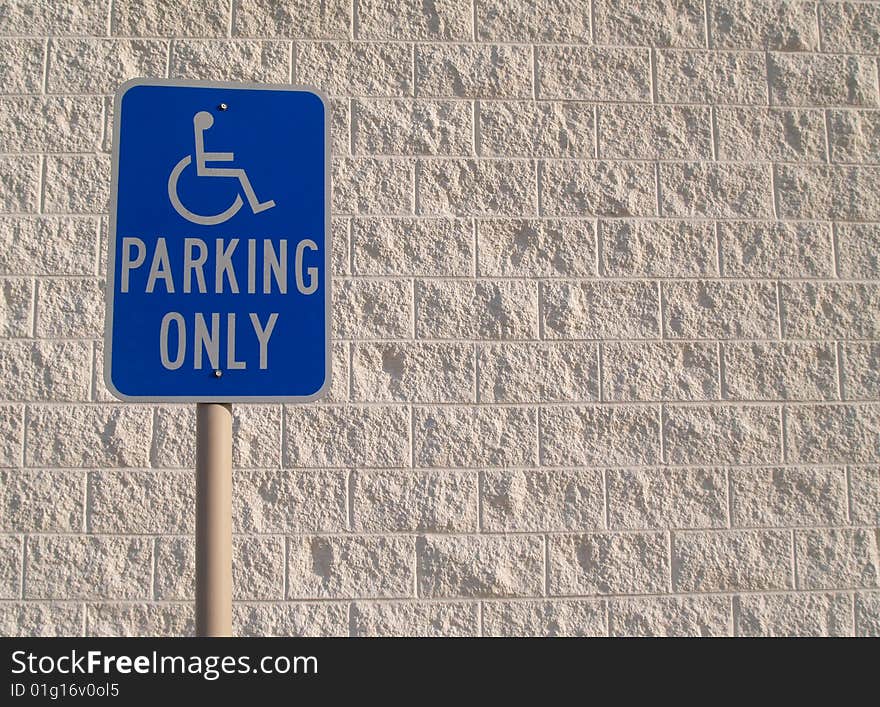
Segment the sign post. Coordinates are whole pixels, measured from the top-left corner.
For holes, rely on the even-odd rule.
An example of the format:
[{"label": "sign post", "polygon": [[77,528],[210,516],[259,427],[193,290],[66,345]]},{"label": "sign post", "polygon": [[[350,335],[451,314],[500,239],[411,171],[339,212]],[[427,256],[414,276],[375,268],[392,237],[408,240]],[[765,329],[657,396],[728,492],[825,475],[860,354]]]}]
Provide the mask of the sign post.
[{"label": "sign post", "polygon": [[196,631],[199,636],[232,636],[232,414],[231,405],[218,403],[198,403],[197,407],[196,514]]},{"label": "sign post", "polygon": [[123,401],[196,403],[196,628],[200,636],[232,635],[232,402],[307,402],[324,395],[330,384],[329,185],[329,118],[326,100],[312,88],[166,80],[136,79],[123,85],[116,94],[107,286],[104,376],[108,389]]}]

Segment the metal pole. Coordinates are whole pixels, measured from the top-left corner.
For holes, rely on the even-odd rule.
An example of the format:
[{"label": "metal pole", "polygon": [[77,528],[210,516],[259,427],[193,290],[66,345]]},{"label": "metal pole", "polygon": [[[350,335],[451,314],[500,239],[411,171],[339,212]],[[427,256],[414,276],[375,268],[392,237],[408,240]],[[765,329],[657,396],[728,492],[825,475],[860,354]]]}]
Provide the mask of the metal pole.
[{"label": "metal pole", "polygon": [[196,632],[198,636],[212,637],[231,636],[232,632],[232,412],[230,404],[214,403],[198,403],[197,408],[196,516]]}]

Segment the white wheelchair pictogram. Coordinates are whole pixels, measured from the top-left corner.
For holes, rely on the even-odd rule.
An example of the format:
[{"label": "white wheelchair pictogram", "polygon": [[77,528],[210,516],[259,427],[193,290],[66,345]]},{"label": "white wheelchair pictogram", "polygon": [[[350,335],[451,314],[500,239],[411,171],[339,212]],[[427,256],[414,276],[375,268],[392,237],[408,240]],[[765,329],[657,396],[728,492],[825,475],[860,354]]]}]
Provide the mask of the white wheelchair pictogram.
[{"label": "white wheelchair pictogram", "polygon": [[[200,111],[193,117],[194,129],[196,173],[199,177],[218,177],[238,179],[244,192],[250,207],[254,214],[270,209],[276,205],[273,200],[259,202],[245,170],[238,168],[220,168],[207,166],[206,162],[234,162],[234,152],[205,152],[204,147],[204,132],[214,124],[214,117],[208,111]],[[244,204],[240,194],[236,194],[235,200],[226,210],[214,215],[201,215],[189,211],[180,200],[177,189],[177,184],[182,171],[192,163],[192,155],[186,155],[173,167],[168,180],[168,196],[175,210],[184,218],[191,222],[202,225],[216,225],[224,222],[233,217]]]}]

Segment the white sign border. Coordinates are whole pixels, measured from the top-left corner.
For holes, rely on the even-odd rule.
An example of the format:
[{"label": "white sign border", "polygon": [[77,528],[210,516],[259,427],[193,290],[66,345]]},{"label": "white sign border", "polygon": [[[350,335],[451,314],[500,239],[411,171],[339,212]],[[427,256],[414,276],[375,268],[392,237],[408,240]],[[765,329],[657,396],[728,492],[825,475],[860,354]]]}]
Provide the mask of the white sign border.
[{"label": "white sign border", "polygon": [[[325,397],[329,391],[332,380],[331,321],[332,283],[330,272],[331,265],[330,121],[330,99],[324,92],[311,85],[271,84],[153,78],[134,78],[120,85],[115,94],[113,108],[114,122],[111,164],[111,183],[107,267],[103,371],[104,385],[115,397],[125,402],[171,402],[175,403],[222,402],[253,402],[306,403]],[[325,357],[325,375],[323,384],[315,393],[305,396],[277,396],[183,395],[179,396],[159,395],[131,396],[120,392],[112,382],[112,330],[115,287],[116,232],[121,112],[121,101],[128,90],[137,86],[201,87],[205,88],[292,91],[312,93],[321,101],[324,111],[324,151],[325,237],[324,241]]]}]

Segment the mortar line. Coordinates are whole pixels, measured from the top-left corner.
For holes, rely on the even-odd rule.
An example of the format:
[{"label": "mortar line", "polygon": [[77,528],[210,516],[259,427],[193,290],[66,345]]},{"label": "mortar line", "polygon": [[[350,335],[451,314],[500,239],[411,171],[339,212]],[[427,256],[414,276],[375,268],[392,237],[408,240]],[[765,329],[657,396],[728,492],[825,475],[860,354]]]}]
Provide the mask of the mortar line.
[{"label": "mortar line", "polygon": [[[755,596],[823,596],[829,593],[842,594],[865,591],[864,587],[846,585],[829,589],[739,589],[734,595],[732,590],[715,590],[644,593],[626,593],[606,595],[596,593],[584,594],[555,594],[551,596],[563,602],[570,602],[582,600],[598,603],[610,600],[614,602],[631,599],[640,599],[712,597]],[[236,604],[247,606],[277,606],[293,601],[307,605],[332,605],[341,606],[350,601],[391,605],[412,602],[413,596],[398,596],[394,597],[369,595],[353,600],[347,597],[324,598],[313,596],[293,597],[286,602],[277,598],[236,600]],[[187,599],[153,600],[138,598],[134,599],[96,599],[94,603],[110,602],[126,606],[138,606],[148,602],[153,605],[174,607],[191,606],[191,601]],[[14,599],[0,599],[0,606],[21,603],[31,605],[44,604],[49,601],[54,604],[71,605],[83,604],[83,599]],[[480,600],[488,604],[525,604],[535,601],[536,597],[509,597],[485,598]],[[461,597],[441,598],[421,597],[418,602],[437,606],[474,602]]]},{"label": "mortar line", "polygon": [[473,152],[475,157],[479,158],[481,153],[480,122],[480,99],[475,99],[472,104],[472,120],[473,124],[472,128]]},{"label": "mortar line", "polygon": [[608,469],[603,469],[601,472],[603,492],[603,507],[604,531],[610,531],[610,514],[609,497],[608,474]]},{"label": "mortar line", "polygon": [[735,594],[730,597],[730,609],[731,635],[734,637],[738,637],[739,633],[739,628],[737,618],[740,612],[739,599],[738,595]]},{"label": "mortar line", "polygon": [[596,31],[595,10],[594,5],[596,0],[589,0],[589,15],[590,27],[591,41],[594,46],[596,43]]},{"label": "mortar line", "polygon": [[721,239],[719,222],[716,220],[714,223],[714,231],[716,263],[717,274],[719,278],[723,278],[722,257]]},{"label": "mortar line", "polygon": [[419,93],[417,79],[417,72],[416,68],[417,64],[417,45],[413,43],[410,51],[411,71],[412,93],[413,99],[420,98]]},{"label": "mortar line", "polygon": [[[491,46],[508,46],[524,48],[533,45],[550,48],[607,49],[640,50],[649,48],[646,43],[639,44],[615,42],[595,43],[586,38],[582,41],[520,40],[482,40],[476,43]],[[441,39],[411,39],[365,38],[359,37],[355,39],[359,44],[372,45],[386,44],[399,45],[410,45],[417,44],[432,47],[446,46],[451,47],[473,47],[475,42],[471,38],[453,40]],[[113,35],[113,39],[157,41],[168,40],[170,35],[151,33],[133,34],[120,32]],[[827,56],[849,56],[875,58],[878,54],[870,50],[853,47],[844,50],[822,51]],[[176,35],[176,38],[189,42],[210,42],[218,45],[229,42],[229,37],[189,36]],[[303,41],[311,45],[332,44],[344,44],[353,40],[349,38],[304,37]],[[276,37],[249,37],[238,35],[231,38],[233,43],[261,42],[268,43],[280,43],[285,39]],[[733,54],[756,55],[765,53],[765,49],[747,48],[713,48],[719,54]],[[706,52],[706,47],[694,46],[662,46],[656,47],[665,52],[683,54],[696,51]],[[773,48],[766,51],[797,57],[807,57],[817,54],[816,50],[785,50]],[[46,38],[46,33],[34,33],[21,32],[13,34],[5,34],[4,39],[23,39],[38,40]],[[106,40],[106,35],[65,35],[58,38],[88,38]],[[875,0],[853,0],[859,4],[867,4]]]},{"label": "mortar line", "polygon": [[352,276],[355,276],[355,253],[354,222],[354,218],[349,218],[346,230],[346,240],[348,267]]},{"label": "mortar line", "polygon": [[409,441],[410,463],[409,465],[411,469],[416,469],[415,460],[415,406],[409,405]]},{"label": "mortar line", "polygon": [[345,505],[345,530],[350,533],[354,532],[353,528],[352,519],[351,496],[352,475],[354,474],[354,469],[345,469],[345,478],[343,484],[343,502]]},{"label": "mortar line", "polygon": [[472,37],[474,42],[477,42],[478,33],[477,30],[478,25],[477,12],[477,0],[471,0],[472,22]]},{"label": "mortar line", "polygon": [[[457,103],[470,102],[474,97],[437,93],[417,97],[399,92],[382,93],[378,92],[365,93],[352,90],[343,94],[334,92],[330,94],[330,98],[343,98],[350,97],[374,101],[399,101],[410,102],[417,100]],[[183,42],[204,41],[216,44],[243,44],[255,41],[277,45],[285,45],[292,41],[300,45],[310,45],[323,43],[306,40],[258,40],[238,38],[197,40],[193,38],[181,39],[165,37],[117,36],[118,40],[162,42],[167,51],[169,42]],[[724,109],[740,108],[755,112],[768,108],[767,102],[734,101],[717,104],[707,100],[673,100],[658,101],[661,107],[686,107],[707,109],[714,105]],[[646,99],[602,98],[570,98],[547,96],[538,98],[543,102],[563,102],[572,104],[629,107],[650,107],[652,102]],[[46,95],[50,97],[91,98],[111,98],[113,93],[97,90],[49,90]],[[775,103],[772,107],[787,111],[798,110],[818,112],[825,108],[814,103]],[[861,107],[843,104],[831,104],[830,110],[853,111],[876,111],[874,106]],[[840,54],[826,53],[827,57],[874,59],[876,55],[871,53],[849,53]],[[3,95],[4,99],[22,99],[42,96],[41,92],[16,92]],[[775,160],[782,164],[805,166],[825,165],[825,161],[805,161],[793,160]],[[579,45],[586,49],[634,49],[645,51],[648,47],[616,47],[612,45]],[[483,95],[481,100],[496,103],[527,100],[527,98],[487,98]],[[533,46],[514,43],[493,42],[492,46]],[[669,161],[688,162],[699,162],[699,159],[678,158]],[[702,51],[706,50],[678,50],[662,47],[663,52],[690,51]],[[388,44],[393,42],[368,42],[358,41],[358,44]],[[537,47],[558,48],[563,45],[543,45],[539,43]],[[878,164],[874,162],[848,162],[848,164]],[[728,160],[748,164],[753,160]],[[444,47],[457,46],[453,43],[442,43]],[[346,43],[347,39],[329,43]],[[419,45],[426,46],[431,44],[419,41]],[[579,46],[566,43],[566,48]],[[473,47],[473,42],[461,46]],[[435,155],[439,158],[445,158],[449,155]],[[31,37],[42,40],[46,37]],[[577,158],[555,158],[572,160]],[[53,72],[49,66],[50,77]]]},{"label": "mortar line", "polygon": [[[880,407],[880,400],[852,400],[844,402],[819,398],[804,400],[788,400],[781,398],[722,400],[711,398],[688,400],[678,400],[666,398],[635,400],[607,400],[601,403],[593,397],[554,401],[551,407],[562,409],[585,407],[608,408],[648,408],[652,405],[663,403],[674,409],[695,408],[732,407],[777,408],[783,403],[794,409],[805,408],[859,408],[872,410]],[[314,409],[328,411],[343,408],[351,411],[373,409],[402,410],[413,404],[417,408],[462,408],[487,409],[487,404],[476,404],[470,401],[428,402],[384,401],[380,402],[347,401],[341,400],[333,403],[323,403]],[[90,402],[85,400],[62,402],[27,401],[3,398],[0,403],[11,405],[24,405],[41,410],[101,409],[106,410],[121,409],[121,404],[115,401]],[[492,402],[491,407],[501,410],[531,410],[550,403],[533,401],[519,402]],[[126,409],[146,411],[151,406],[145,402],[125,404]],[[191,471],[190,467],[182,467],[168,464],[155,467],[166,471]],[[678,343],[652,339],[630,342],[642,344]],[[179,409],[179,403],[160,401],[161,407]],[[554,342],[561,344],[584,343],[595,344],[596,340]],[[35,343],[30,339],[17,339],[8,343],[27,344]],[[255,464],[248,469],[272,469],[277,467]],[[410,343],[397,340],[390,342],[375,341],[365,342],[370,344],[391,343]],[[552,343],[537,341],[521,342],[534,345]],[[79,467],[67,465],[52,468],[75,469]],[[501,341],[480,343],[504,345]],[[757,343],[779,343],[761,339]],[[305,465],[300,468],[324,468]],[[693,342],[713,345],[714,342]],[[148,465],[144,469],[154,468]],[[338,468],[347,468],[347,464]]]},{"label": "mortar line", "polygon": [[82,502],[83,503],[82,532],[85,534],[89,533],[91,517],[89,499],[90,495],[89,491],[91,476],[91,472],[84,472],[83,477],[83,482],[84,484]]},{"label": "mortar line", "polygon": [[421,205],[419,197],[419,178],[422,167],[422,160],[416,160],[412,171],[412,185],[413,207],[413,218],[418,218],[426,215],[421,212]]},{"label": "mortar line", "polygon": [[799,588],[799,582],[797,562],[796,538],[794,529],[790,530],[791,544],[791,567],[793,583],[793,589],[796,590]]},{"label": "mortar line", "polygon": [[409,338],[411,341],[415,341],[419,339],[417,328],[417,310],[418,306],[417,287],[417,283],[416,278],[411,278],[409,282],[410,295],[412,304],[410,318],[410,327]]},{"label": "mortar line", "polygon": [[603,614],[605,625],[605,636],[607,637],[611,635],[611,601],[609,601],[610,597],[603,600],[604,608]]},{"label": "mortar line", "polygon": [[[344,401],[320,404],[313,409],[327,411],[345,408],[350,411],[372,409],[400,410],[407,409],[411,405],[418,409],[442,408],[461,409],[533,410],[540,406],[562,409],[585,407],[599,408],[648,409],[653,405],[662,403],[674,409],[747,408],[778,408],[781,403],[795,409],[812,408],[848,408],[874,410],[880,408],[880,400],[853,400],[844,402],[819,398],[806,400],[754,399],[747,398],[728,401],[716,399],[698,399],[687,401],[666,398],[599,402],[593,396],[576,399],[547,402],[508,402],[504,401],[478,405],[470,401],[434,402],[424,402],[384,401],[380,402]],[[41,410],[106,409],[146,410],[150,406],[146,403],[94,402],[83,401],[61,402],[56,403],[2,399],[0,403],[10,405],[26,405]],[[192,471],[188,468],[169,464],[155,467],[145,466],[145,470],[152,468],[170,471]],[[179,402],[159,402],[162,407],[178,409]],[[670,344],[679,342],[662,342],[658,340],[645,340],[633,343]],[[257,465],[247,468],[270,470],[277,467],[262,465]],[[67,464],[52,468],[76,469],[81,468]],[[564,341],[552,343],[596,343],[595,341],[577,342]],[[27,339],[18,339],[15,343],[34,343]],[[306,465],[294,468],[327,468]],[[529,344],[546,344],[550,342],[530,341]],[[393,464],[375,468],[396,468]],[[335,468],[348,468],[348,464]],[[483,342],[502,344],[506,342]],[[403,343],[398,340],[389,343]]]},{"label": "mortar line", "polygon": [[851,595],[851,611],[852,633],[853,637],[857,635],[857,623],[856,610],[855,606],[857,593],[854,591]]},{"label": "mortar line", "polygon": [[477,603],[477,637],[484,637],[483,612],[483,603],[481,599]]},{"label": "mortar line", "polygon": [[779,340],[784,340],[783,303],[781,289],[781,281],[777,280],[775,284],[776,305],[777,311],[777,329],[778,333],[777,335]]},{"label": "mortar line", "polygon": [[770,73],[770,51],[764,51],[763,56],[765,67],[766,97],[768,107],[773,107],[772,92],[772,87]]},{"label": "mortar line", "polygon": [[235,12],[235,0],[229,0],[229,14],[227,24],[227,37],[231,39],[233,36],[234,16]]},{"label": "mortar line", "polygon": [[718,162],[719,160],[720,148],[720,138],[717,117],[717,107],[713,105],[710,108],[710,123],[711,139],[712,157],[713,161]]},{"label": "mortar line", "polygon": [[771,190],[772,214],[774,220],[780,220],[780,208],[777,188],[776,169],[776,165],[771,163],[769,167]]},{"label": "mortar line", "polygon": [[88,364],[89,376],[87,397],[91,400],[96,397],[96,383],[95,381],[97,373],[96,368],[96,363],[94,353],[94,345],[89,347],[89,357]]},{"label": "mortar line", "polygon": [[668,590],[670,594],[673,592],[673,563],[672,540],[672,530],[667,530],[665,534],[668,566]]},{"label": "mortar line", "polygon": [[667,339],[664,315],[664,294],[662,281],[658,280],[657,284],[658,302],[658,309],[660,341],[664,341]]},{"label": "mortar line", "polygon": [[603,351],[604,343],[600,340],[597,344],[597,371],[598,399],[599,403],[605,402],[604,388],[605,386],[604,375],[604,356]]},{"label": "mortar line", "polygon": [[288,441],[288,429],[286,413],[286,407],[282,403],[281,408],[280,442],[280,451],[279,468],[283,470],[285,468],[286,452]]},{"label": "mortar line", "polygon": [[655,181],[656,200],[657,214],[661,219],[663,216],[662,197],[660,171],[660,163],[655,161],[654,163]]},{"label": "mortar line", "polygon": [[476,404],[480,404],[480,391],[479,384],[480,380],[479,361],[479,350],[480,352],[479,344],[475,342],[473,345],[474,369],[473,382],[473,397]]},{"label": "mortar line", "polygon": [[285,411],[284,404],[282,403],[272,408],[274,409],[278,408],[279,414],[278,449],[278,455],[276,459],[277,467],[279,469],[283,468],[284,455],[283,438],[283,434],[282,430],[284,423]]},{"label": "mortar line", "polygon": [[877,69],[877,94],[880,98],[880,57],[876,57],[874,62]]},{"label": "mortar line", "polygon": [[345,491],[346,497],[346,507],[348,518],[346,519],[349,529],[352,533],[356,532],[354,522],[356,517],[354,504],[357,488],[357,479],[358,469],[348,469],[346,472]]},{"label": "mortar line", "polygon": [[844,478],[846,494],[846,505],[845,503],[846,518],[848,525],[853,523],[852,487],[851,466],[849,465],[845,465],[844,470]]},{"label": "mortar line", "polygon": [[728,396],[726,381],[726,375],[725,362],[723,350],[723,346],[721,342],[716,342],[717,350],[719,398],[723,401],[727,400]]},{"label": "mortar line", "polygon": [[297,46],[295,41],[290,41],[289,46],[289,69],[290,83],[296,85],[297,83],[296,48]]},{"label": "mortar line", "polygon": [[840,280],[839,247],[839,236],[837,223],[831,222],[831,233],[832,263],[835,276]]},{"label": "mortar line", "polygon": [[38,177],[38,191],[39,195],[38,214],[40,215],[44,214],[45,208],[45,187],[47,179],[47,156],[41,154],[40,159]]},{"label": "mortar line", "polygon": [[104,97],[101,101],[101,126],[99,140],[101,147],[102,147],[110,142],[110,137],[107,129],[109,121],[108,119],[110,111],[109,99]]},{"label": "mortar line", "polygon": [[345,344],[345,353],[348,365],[348,370],[346,374],[346,391],[349,401],[354,400],[355,396],[354,385],[355,381],[354,374],[354,368],[355,348],[357,344],[354,342],[349,342]]},{"label": "mortar line", "polygon": [[28,416],[28,410],[29,406],[26,404],[22,406],[22,442],[19,456],[20,462],[20,468],[23,469],[27,468],[26,460],[27,456],[26,452],[27,444],[27,436],[28,428],[27,424]]},{"label": "mortar line", "polygon": [[419,599],[419,559],[418,538],[414,536],[412,548],[413,550],[413,594],[414,598]]},{"label": "mortar line", "polygon": [[27,534],[23,534],[21,537],[21,547],[20,578],[19,595],[22,601],[25,599],[25,576],[27,564]]},{"label": "mortar line", "polygon": [[597,218],[594,224],[596,244],[596,257],[595,268],[596,276],[600,278],[604,277],[603,254],[602,222],[601,219]]},{"label": "mortar line", "polygon": [[356,133],[357,129],[356,102],[354,98],[349,98],[348,100],[349,112],[347,129],[348,127],[348,138],[347,143],[349,151],[349,156],[353,157],[356,155],[357,139]]},{"label": "mortar line", "polygon": [[665,422],[665,405],[661,403],[659,406],[659,461],[660,465],[665,466],[667,465],[667,459],[664,436],[665,436],[664,430]]},{"label": "mortar line", "polygon": [[485,482],[485,470],[477,469],[477,533],[482,535],[484,530],[483,515],[483,489]]},{"label": "mortar line", "polygon": [[705,23],[704,30],[704,37],[706,49],[711,51],[712,47],[710,23],[710,5],[709,0],[704,0],[704,19]]},{"label": "mortar line", "polygon": [[655,105],[659,103],[658,80],[658,76],[655,50],[652,46],[649,51],[650,78],[651,96],[651,103]]},{"label": "mortar line", "polygon": [[98,375],[97,368],[97,359],[98,355],[97,352],[98,344],[96,340],[91,346],[91,354],[92,378],[89,384],[89,396],[90,402],[97,402],[98,389],[97,376]]},{"label": "mortar line", "polygon": [[155,600],[158,598],[156,585],[158,545],[159,539],[158,536],[153,538],[151,545],[150,585],[151,600]]},{"label": "mortar line", "polygon": [[817,33],[817,46],[819,54],[824,52],[824,45],[822,28],[821,13],[821,3],[815,3],[815,17]]},{"label": "mortar line", "polygon": [[166,46],[165,67],[165,77],[170,78],[171,76],[171,63],[172,47],[175,42],[175,39],[169,39]]},{"label": "mortar line", "polygon": [[149,463],[152,468],[157,468],[159,458],[158,445],[158,423],[157,425],[159,410],[158,406],[151,407],[151,427]]},{"label": "mortar line", "polygon": [[115,8],[114,5],[115,0],[109,0],[108,4],[107,21],[107,36],[112,38],[113,32],[113,17]]},{"label": "mortar line", "polygon": [[543,289],[541,280],[537,280],[536,285],[537,312],[538,326],[538,338],[540,342],[545,340],[543,300]]},{"label": "mortar line", "polygon": [[822,112],[823,116],[824,136],[826,145],[825,154],[826,161],[830,166],[832,163],[832,146],[829,113],[829,109],[825,108]]},{"label": "mortar line", "polygon": [[42,94],[44,95],[48,94],[49,59],[51,39],[47,37],[43,43],[42,71],[41,82]]},{"label": "mortar line", "polygon": [[780,459],[779,464],[785,466],[787,462],[789,454],[786,428],[787,418],[787,410],[786,405],[782,404],[779,409],[780,423]]},{"label": "mortar line", "polygon": [[835,360],[837,377],[838,397],[840,401],[844,401],[845,396],[844,379],[844,366],[843,347],[840,341],[834,342],[835,350]]},{"label": "mortar line", "polygon": [[287,601],[290,593],[289,566],[289,547],[290,541],[289,537],[284,537],[282,559],[283,559],[282,578],[282,584],[283,600]]},{"label": "mortar line", "polygon": [[39,284],[39,280],[35,277],[32,281],[32,289],[31,287],[33,301],[32,306],[32,335],[34,339],[38,339],[38,320],[39,310],[38,306]]},{"label": "mortar line", "polygon": [[[283,37],[270,37],[266,36],[254,37],[239,35],[232,36],[180,35],[141,33],[137,34],[118,32],[109,37],[105,34],[57,34],[48,38],[88,40],[105,42],[109,39],[132,41],[167,42],[171,38],[190,43],[205,42],[217,45],[254,43],[281,44],[290,40]],[[383,39],[358,39],[358,43],[372,45],[384,44],[403,45],[422,44],[426,45],[473,46],[474,42],[470,39],[451,41],[439,40]],[[351,37],[341,38],[326,38],[304,37],[303,41],[311,45],[330,44],[343,44],[352,42]],[[4,40],[45,40],[48,34],[43,33],[25,33],[3,34]],[[875,55],[868,51],[828,52],[829,55],[870,57]],[[524,47],[528,45],[525,41],[493,41],[489,45]],[[588,48],[594,45],[582,42],[566,42],[565,46]],[[601,46],[605,48],[632,49],[633,45],[617,45],[609,44]],[[537,42],[542,46],[562,46],[557,42]],[[759,50],[740,50],[746,53],[758,53]],[[790,52],[807,55],[807,51]],[[724,51],[738,51],[732,49]]]},{"label": "mortar line", "polygon": [[549,542],[547,536],[543,534],[543,556],[544,562],[543,585],[544,583],[543,592],[543,597],[549,597],[549,585],[550,587],[549,578]]},{"label": "mortar line", "polygon": [[600,150],[600,128],[599,105],[594,103],[593,108],[594,130],[594,159],[599,160]]},{"label": "mortar line", "polygon": [[[638,471],[656,471],[661,468],[684,471],[706,469],[707,463],[698,460],[689,463],[643,464],[622,462],[610,465],[606,463],[579,463],[542,465],[542,469],[549,471],[556,470],[600,471],[604,469]],[[448,465],[414,467],[407,463],[396,466],[361,466],[363,470],[377,472],[410,472],[415,475],[424,475],[432,472],[455,471],[474,471],[483,468],[496,472],[534,472],[537,468],[532,464],[524,463],[510,464],[505,466],[467,467]],[[96,474],[115,475],[129,473],[164,475],[190,475],[193,467],[177,468],[127,467],[123,468],[102,467],[89,470]],[[724,462],[714,466],[746,472],[754,472],[772,469],[796,468],[804,464],[765,461],[750,463]],[[25,475],[41,471],[52,474],[69,475],[83,472],[83,467],[53,467],[46,470],[45,465],[33,465],[17,470]],[[297,474],[317,471],[340,472],[349,467],[303,467],[286,467]],[[31,535],[60,536],[80,536],[80,531],[54,531],[50,532],[28,531]],[[830,471],[842,469],[843,463],[808,464],[810,469]],[[342,530],[293,533],[329,537],[346,535],[347,531]],[[247,467],[246,472],[279,472],[278,466],[265,467]],[[834,528],[834,525],[813,524],[793,526],[776,526],[781,528],[792,527],[820,529]],[[233,534],[240,536],[259,536],[277,534],[273,532],[237,531]],[[152,536],[157,533],[129,531],[120,534],[131,538]],[[876,464],[866,463],[849,464],[852,468],[865,469],[876,469]],[[451,535],[463,533],[427,532],[425,534]],[[529,534],[530,531],[511,531],[510,534]],[[383,534],[399,534],[405,531],[388,531]],[[170,537],[177,537],[180,533],[164,533]],[[361,533],[380,536],[383,532]],[[638,529],[643,530],[653,529],[647,526]],[[92,533],[97,536],[109,534],[105,533]],[[705,530],[712,526],[699,526]]]},{"label": "mortar line", "polygon": [[537,214],[540,218],[543,214],[542,191],[543,193],[543,162],[540,160],[536,160],[535,167],[536,204],[537,208]]},{"label": "mortar line", "polygon": [[473,258],[472,269],[473,277],[478,279],[481,275],[479,265],[479,235],[478,222],[476,219],[472,219]]},{"label": "mortar line", "polygon": [[530,45],[531,50],[532,94],[533,99],[537,101],[540,93],[538,65],[537,58],[537,48],[534,44]]},{"label": "mortar line", "polygon": [[[880,400],[831,400],[818,398],[806,400],[756,399],[746,398],[734,400],[698,399],[688,401],[672,399],[608,400],[600,402],[594,396],[552,402],[553,408],[568,409],[583,407],[598,408],[647,409],[654,405],[662,403],[674,409],[747,408],[778,408],[781,403],[795,409],[812,408],[847,408],[872,410],[880,408]],[[410,403],[399,401],[365,402],[361,401],[322,403],[315,410],[336,410],[344,407],[349,410],[370,409],[400,410],[412,405],[416,408],[531,410],[551,404],[546,401],[476,403],[463,400],[448,402],[420,402]],[[55,403],[51,402],[29,402],[13,399],[0,399],[0,403],[10,405],[24,404],[42,410],[100,409],[104,410],[121,409],[123,405],[114,401],[104,402],[76,401]],[[186,471],[190,469],[171,464],[145,467],[170,471]],[[130,410],[146,410],[147,403],[126,403],[124,407]],[[679,342],[662,342],[657,339],[632,343],[670,344]],[[260,465],[247,468],[270,470],[277,467]],[[34,343],[28,339],[19,339],[14,343]],[[177,406],[175,402],[161,402],[162,406]],[[552,342],[555,343],[596,343],[595,341],[579,342]],[[546,344],[550,342],[530,341],[529,344]],[[375,468],[398,468],[393,465]],[[67,464],[64,468],[78,469]],[[314,468],[307,465],[298,468]],[[336,468],[347,468],[347,464]],[[398,340],[390,343],[402,343]]]},{"label": "mortar line", "polygon": [[[588,166],[599,163],[615,166],[647,166],[655,164],[679,166],[707,165],[708,159],[685,159],[673,157],[651,156],[628,157],[624,156],[595,157],[589,156],[535,156],[523,154],[501,155],[488,153],[479,155],[486,163],[511,164],[530,163],[538,159],[553,165]],[[465,163],[473,161],[473,154],[462,152],[443,154],[417,154],[374,150],[357,155],[381,163],[411,164],[417,161],[440,163]],[[782,166],[804,171],[812,171],[830,166],[825,160],[798,161],[781,159],[773,160],[748,160],[719,156],[716,163],[733,168],[754,168]],[[683,214],[672,214],[667,218],[700,222],[707,221],[764,222],[774,220],[768,216]],[[53,150],[50,154],[54,157],[85,157],[109,159],[111,152],[100,147],[95,149],[81,149]],[[406,218],[412,215],[407,213],[374,211],[363,213],[334,210],[334,216],[357,216],[361,218]],[[864,161],[838,160],[831,166],[838,168],[849,167],[869,172],[880,165],[880,159],[869,159]],[[57,211],[47,215],[57,218],[64,216],[83,218],[105,216],[107,211]],[[619,215],[611,213],[600,216],[607,220],[656,220],[658,215],[647,213]],[[820,216],[807,217],[781,216],[778,220],[808,223],[830,222],[833,218]],[[110,100],[112,96],[85,94],[51,93],[45,99],[74,98],[97,98]],[[431,102],[444,103],[457,102],[471,104],[471,99],[389,99],[380,100],[397,100],[422,104]],[[41,156],[46,153],[39,149],[24,149],[5,150],[3,156]],[[554,214],[551,218],[563,220],[582,220],[595,217],[574,212]],[[877,219],[833,217],[836,222],[845,223],[873,224]],[[441,211],[429,214],[435,218],[459,219],[467,217]],[[35,217],[32,211],[5,211],[3,216]],[[37,94],[17,95],[0,96],[0,100],[42,97]],[[330,101],[350,100],[356,102],[370,99],[365,97],[335,98]],[[480,213],[477,217],[485,219],[498,219],[500,214]],[[709,108],[708,106],[677,106],[673,104],[662,104],[657,107],[686,107]],[[530,215],[525,213],[510,213],[500,215],[513,218]],[[539,98],[539,103],[572,102]],[[786,107],[786,110],[811,110],[808,108]],[[479,99],[481,103],[492,103],[492,100]],[[605,103],[604,105],[634,105]],[[638,104],[648,108],[652,104]],[[594,102],[586,102],[592,108]],[[766,106],[757,109],[767,110]]]},{"label": "mortar line", "polygon": [[[65,212],[56,212],[41,214],[35,211],[23,212],[9,211],[3,213],[3,218],[15,217],[22,220],[26,219],[45,221],[51,220],[68,222],[79,221],[90,221],[96,225],[108,214],[104,212],[85,213]],[[25,153],[2,153],[4,157],[17,156],[32,156],[39,159],[44,154],[36,152],[29,152]],[[80,279],[91,276],[87,275],[57,275],[47,274],[46,277],[51,278]],[[95,153],[84,153],[51,153],[52,157],[75,156],[94,156]],[[26,275],[38,275],[43,273],[37,272],[15,273],[19,277]],[[567,220],[563,217],[552,217],[558,220]],[[6,275],[2,277],[10,277]]]},{"label": "mortar line", "polygon": [[536,449],[537,456],[537,466],[539,467],[543,466],[542,434],[541,415],[542,408],[539,405],[536,411],[536,432],[537,450]]},{"label": "mortar line", "polygon": [[[733,477],[731,474],[731,467],[727,466],[724,469],[725,490],[727,493],[727,502],[726,506],[727,516],[727,529],[733,531]],[[743,530],[741,527],[739,530]]]}]

